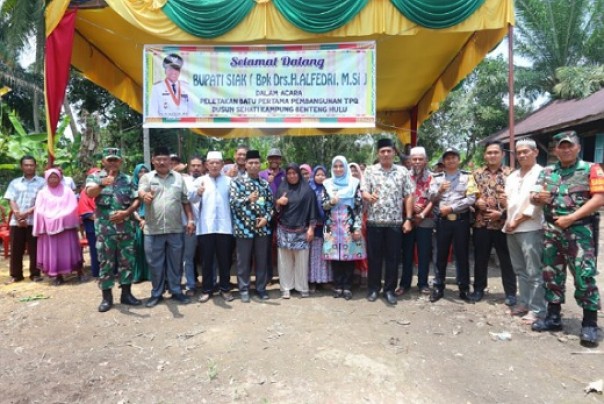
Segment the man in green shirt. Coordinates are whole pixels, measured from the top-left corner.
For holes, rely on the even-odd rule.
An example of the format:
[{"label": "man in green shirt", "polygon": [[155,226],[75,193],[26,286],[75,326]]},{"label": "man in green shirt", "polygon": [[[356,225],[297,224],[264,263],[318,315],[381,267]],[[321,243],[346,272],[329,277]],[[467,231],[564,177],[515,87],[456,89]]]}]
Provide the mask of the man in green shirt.
[{"label": "man in green shirt", "polygon": [[152,289],[151,298],[146,302],[146,307],[154,307],[163,299],[162,295],[165,289],[166,279],[173,299],[184,304],[190,303],[190,299],[182,293],[181,287],[182,267],[183,233],[182,213],[184,209],[187,219],[186,232],[191,235],[195,229],[195,224],[191,208],[187,196],[187,187],[181,174],[170,169],[170,153],[166,147],[159,147],[154,150],[153,160],[154,170],[144,175],[140,180],[138,191],[141,199],[146,205],[146,212],[144,232],[145,236],[144,247],[149,268],[151,273]]}]

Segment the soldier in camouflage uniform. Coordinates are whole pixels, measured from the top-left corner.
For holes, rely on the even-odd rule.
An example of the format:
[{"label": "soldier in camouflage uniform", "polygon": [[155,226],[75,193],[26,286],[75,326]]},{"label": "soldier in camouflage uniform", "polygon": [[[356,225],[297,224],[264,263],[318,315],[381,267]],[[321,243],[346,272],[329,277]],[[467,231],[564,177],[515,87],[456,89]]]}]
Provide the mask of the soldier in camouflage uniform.
[{"label": "soldier in camouflage uniform", "polygon": [[131,286],[135,261],[134,240],[136,224],[131,214],[140,206],[136,191],[133,186],[131,177],[119,171],[122,161],[121,151],[116,148],[105,148],[103,152],[103,170],[88,177],[86,181],[86,192],[89,197],[95,198],[96,206],[96,213],[95,229],[97,236],[97,247],[100,265],[100,275],[99,284],[102,291],[103,299],[97,310],[104,312],[109,311],[113,304],[112,288],[114,284],[114,273],[117,263],[117,270],[122,291],[120,300],[122,304],[133,305],[140,305],[141,301],[131,294]]},{"label": "soldier in camouflage uniform", "polygon": [[543,169],[531,194],[531,203],[543,206],[545,221],[543,264],[543,275],[546,291],[545,297],[548,303],[547,316],[534,322],[531,329],[538,332],[562,329],[561,314],[561,305],[565,300],[566,266],[574,277],[576,302],[583,308],[583,319],[580,339],[583,346],[595,346],[597,342],[597,311],[600,307],[600,296],[595,282],[596,268],[594,229],[597,224],[594,213],[604,204],[604,172],[599,165],[585,162],[578,157],[580,150],[579,140],[575,132],[563,132],[554,137],[556,142],[555,153],[560,161]]}]

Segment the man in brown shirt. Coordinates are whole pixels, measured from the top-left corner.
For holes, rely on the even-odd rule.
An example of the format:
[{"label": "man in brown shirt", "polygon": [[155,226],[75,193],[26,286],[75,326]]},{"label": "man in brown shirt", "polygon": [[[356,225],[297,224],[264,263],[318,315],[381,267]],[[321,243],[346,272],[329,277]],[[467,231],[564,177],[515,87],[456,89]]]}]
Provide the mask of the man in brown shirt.
[{"label": "man in brown shirt", "polygon": [[503,166],[503,148],[501,143],[495,141],[486,143],[484,154],[486,166],[475,170],[473,174],[479,193],[474,206],[476,214],[473,232],[473,236],[475,252],[474,281],[474,290],[470,297],[473,301],[478,302],[484,297],[484,291],[487,286],[488,264],[492,249],[494,245],[499,260],[505,296],[505,304],[513,307],[516,303],[516,277],[511,263],[506,236],[502,231],[506,218],[507,199],[505,193],[505,181],[510,172],[509,167]]}]

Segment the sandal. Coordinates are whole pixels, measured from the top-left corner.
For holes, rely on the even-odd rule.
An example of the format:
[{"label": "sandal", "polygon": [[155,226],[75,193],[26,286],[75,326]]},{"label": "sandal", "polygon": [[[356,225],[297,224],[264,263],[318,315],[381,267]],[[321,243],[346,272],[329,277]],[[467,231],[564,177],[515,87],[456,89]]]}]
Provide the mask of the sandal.
[{"label": "sandal", "polygon": [[528,312],[527,314],[522,317],[521,318],[522,322],[527,325],[531,325],[537,320],[537,316],[532,312]]},{"label": "sandal", "polygon": [[516,316],[521,317],[527,315],[528,311],[529,310],[525,307],[521,306],[517,306],[512,309],[510,313],[512,316]]}]

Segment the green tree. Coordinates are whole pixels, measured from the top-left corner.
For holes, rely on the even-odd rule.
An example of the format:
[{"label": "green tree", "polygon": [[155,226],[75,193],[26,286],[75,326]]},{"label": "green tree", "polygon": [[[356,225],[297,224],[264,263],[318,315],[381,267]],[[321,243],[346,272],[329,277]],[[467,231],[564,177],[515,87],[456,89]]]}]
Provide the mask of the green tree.
[{"label": "green tree", "polygon": [[563,67],[559,68],[556,73],[558,82],[554,88],[554,94],[557,98],[568,99],[585,98],[604,87],[604,65],[599,66],[591,66]]},{"label": "green tree", "polygon": [[[462,151],[462,166],[480,155],[477,151],[478,142],[491,134],[508,126],[508,114],[509,108],[506,102],[508,94],[508,70],[507,63],[502,56],[495,58],[487,58],[455,89],[451,92],[441,107],[419,129],[418,144],[425,147],[429,156],[437,157],[447,147],[451,146],[456,147]],[[530,105],[530,98],[519,97],[515,106],[515,114],[518,119],[528,112]]]},{"label": "green tree", "polygon": [[539,72],[539,84],[543,91],[551,92],[559,80],[556,72],[558,68],[568,66],[580,66],[604,63],[604,0],[516,0],[516,6],[517,24],[516,29],[518,33],[515,38],[515,52],[528,59],[532,62],[534,71]]},{"label": "green tree", "polygon": [[[0,9],[0,57],[0,63],[15,69],[16,62],[24,51],[28,50],[30,38],[34,37],[35,57],[31,73],[35,79],[31,82],[41,86],[44,58],[45,34],[44,16],[45,0],[5,0]],[[32,94],[32,119],[35,133],[42,132],[43,92],[33,90]]]}]

